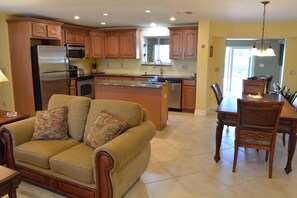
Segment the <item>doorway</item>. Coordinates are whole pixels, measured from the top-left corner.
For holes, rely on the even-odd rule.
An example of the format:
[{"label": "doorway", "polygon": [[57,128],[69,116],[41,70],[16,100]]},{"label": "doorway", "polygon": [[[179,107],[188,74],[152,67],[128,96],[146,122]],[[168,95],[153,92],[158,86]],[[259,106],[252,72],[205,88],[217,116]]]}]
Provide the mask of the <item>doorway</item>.
[{"label": "doorway", "polygon": [[227,47],[226,50],[225,64],[224,79],[224,84],[223,86],[224,94],[227,92],[241,92],[242,90],[242,79],[246,79],[254,75],[254,57],[249,56],[250,48],[251,47],[243,46],[233,46],[231,47]]}]

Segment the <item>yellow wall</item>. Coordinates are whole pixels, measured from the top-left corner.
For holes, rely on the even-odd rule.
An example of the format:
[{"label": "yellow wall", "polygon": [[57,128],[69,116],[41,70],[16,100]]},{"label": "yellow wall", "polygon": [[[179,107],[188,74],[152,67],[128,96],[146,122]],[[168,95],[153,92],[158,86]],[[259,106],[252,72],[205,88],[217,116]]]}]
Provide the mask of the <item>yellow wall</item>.
[{"label": "yellow wall", "polygon": [[[210,70],[209,75],[210,83],[208,84],[198,85],[197,92],[200,94],[197,96],[196,107],[196,111],[205,111],[206,114],[208,107],[216,103],[214,95],[209,87],[214,82],[218,82],[222,89],[223,83],[224,63],[224,59],[226,43],[226,38],[261,38],[262,24],[229,24],[210,22],[209,26],[204,25],[204,23],[199,23],[199,38],[201,33],[204,40],[210,40],[214,50],[214,55],[211,61],[205,61],[209,59],[206,54],[197,53],[199,54],[197,66],[197,71],[206,70]],[[296,76],[297,64],[296,58],[297,46],[297,23],[266,24],[264,37],[269,38],[286,39],[286,49],[283,78],[283,84],[286,84],[293,92],[297,91],[297,80]],[[205,72],[200,72],[200,76],[197,72],[198,79],[202,76],[202,80],[197,81],[201,83],[207,82],[204,77]],[[200,87],[208,88],[210,91],[206,92]],[[210,33],[206,34],[207,30],[207,27]],[[204,37],[209,35],[209,39]],[[199,47],[199,40],[198,44]]]},{"label": "yellow wall", "polygon": [[9,82],[4,82],[0,83],[0,109],[2,110],[13,111],[14,109],[13,97],[11,72],[10,67],[11,69],[10,62],[9,48],[8,33],[8,29],[6,21],[6,16],[0,15],[0,68],[5,70],[4,71],[6,76],[9,80]]}]

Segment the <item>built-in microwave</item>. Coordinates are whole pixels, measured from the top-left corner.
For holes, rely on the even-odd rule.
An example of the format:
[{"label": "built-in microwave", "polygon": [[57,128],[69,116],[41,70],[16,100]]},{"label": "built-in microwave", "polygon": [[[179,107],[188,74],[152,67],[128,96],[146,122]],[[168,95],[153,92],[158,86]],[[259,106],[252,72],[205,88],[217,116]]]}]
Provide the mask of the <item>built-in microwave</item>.
[{"label": "built-in microwave", "polygon": [[86,46],[82,45],[66,44],[66,54],[67,58],[72,59],[81,59],[85,58],[85,47]]}]

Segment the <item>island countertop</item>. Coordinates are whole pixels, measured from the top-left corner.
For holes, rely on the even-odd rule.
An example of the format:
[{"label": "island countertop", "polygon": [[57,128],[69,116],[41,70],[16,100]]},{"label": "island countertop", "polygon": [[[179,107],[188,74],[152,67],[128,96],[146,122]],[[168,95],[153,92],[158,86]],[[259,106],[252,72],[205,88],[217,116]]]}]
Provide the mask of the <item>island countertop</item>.
[{"label": "island countertop", "polygon": [[100,80],[102,81],[98,81],[94,82],[94,85],[98,85],[115,86],[133,87],[150,88],[158,89],[164,87],[162,86],[169,84],[165,82],[150,83],[142,81],[136,81],[118,80]]}]

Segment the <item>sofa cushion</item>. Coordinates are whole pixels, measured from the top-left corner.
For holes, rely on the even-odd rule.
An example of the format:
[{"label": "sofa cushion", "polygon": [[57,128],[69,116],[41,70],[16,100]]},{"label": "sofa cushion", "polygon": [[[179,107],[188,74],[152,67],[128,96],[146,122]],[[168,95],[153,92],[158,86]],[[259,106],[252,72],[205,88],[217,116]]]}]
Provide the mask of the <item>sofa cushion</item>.
[{"label": "sofa cushion", "polygon": [[92,158],[93,152],[94,150],[90,147],[82,143],[78,145],[77,145],[54,156],[50,159],[50,168],[54,171],[63,174],[80,181],[86,183],[90,183],[88,184],[94,183],[94,177],[92,163]]},{"label": "sofa cushion", "polygon": [[91,127],[90,131],[87,136],[86,140],[86,144],[94,148],[96,148],[108,142],[116,137],[126,130],[128,128],[128,124],[127,122],[120,119],[116,118],[116,115],[112,115],[112,114],[106,111],[102,111],[92,127]]},{"label": "sofa cushion", "polygon": [[66,106],[62,106],[64,107],[59,107],[54,109],[42,111],[37,111],[36,116],[34,127],[34,131],[33,135],[31,139],[33,140],[42,139],[66,139],[68,138],[67,131],[67,114],[68,110]]},{"label": "sofa cushion", "polygon": [[63,106],[67,106],[68,108],[68,130],[69,136],[79,141],[82,140],[88,113],[91,99],[86,97],[74,96],[65,95],[61,94],[56,94],[51,97],[51,98],[48,105],[48,109],[51,109]]},{"label": "sofa cushion", "polygon": [[57,154],[78,144],[79,144],[79,142],[73,139],[70,138],[66,140],[35,140],[27,142],[18,146],[14,147],[14,156],[17,161],[25,162],[42,168],[49,169],[49,158]]},{"label": "sofa cushion", "polygon": [[114,100],[110,100],[96,99],[97,100],[92,100],[91,103],[89,112],[86,125],[85,127],[84,140],[85,141],[88,134],[95,121],[98,117],[101,112],[101,111],[105,110],[113,114],[118,116],[121,120],[124,120],[128,122],[129,128],[132,127],[139,125],[143,120],[144,113],[143,110],[142,106],[136,103],[125,101]]}]

